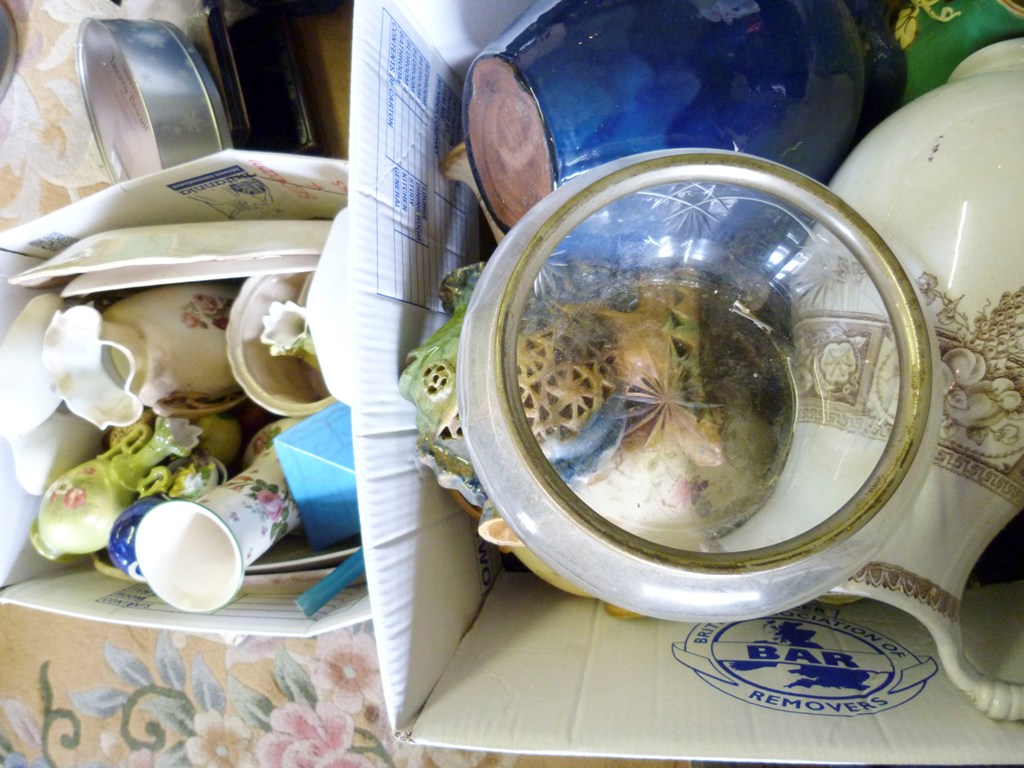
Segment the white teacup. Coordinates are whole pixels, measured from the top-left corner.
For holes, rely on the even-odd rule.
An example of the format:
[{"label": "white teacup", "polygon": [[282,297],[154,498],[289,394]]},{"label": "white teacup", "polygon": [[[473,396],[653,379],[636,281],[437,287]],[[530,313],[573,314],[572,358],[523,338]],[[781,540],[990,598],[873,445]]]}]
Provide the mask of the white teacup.
[{"label": "white teacup", "polygon": [[175,499],[158,505],[148,512],[139,523],[136,539],[136,552],[139,569],[154,592],[167,603],[184,612],[213,612],[229,603],[239,591],[246,568],[276,542],[300,524],[299,511],[288,488],[272,444],[245,470],[195,501]]}]

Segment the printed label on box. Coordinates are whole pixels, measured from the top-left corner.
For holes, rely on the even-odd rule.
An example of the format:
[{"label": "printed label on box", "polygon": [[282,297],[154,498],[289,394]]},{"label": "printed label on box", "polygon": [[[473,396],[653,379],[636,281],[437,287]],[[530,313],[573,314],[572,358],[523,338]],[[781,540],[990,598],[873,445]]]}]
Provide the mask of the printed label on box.
[{"label": "printed label on box", "polygon": [[934,658],[916,655],[892,639],[867,628],[843,620],[837,610],[805,606],[764,618],[735,622],[713,622],[695,625],[684,641],[672,644],[675,658],[716,689],[757,706],[793,713],[850,717],[878,713],[903,704],[917,696],[938,668]]},{"label": "printed label on box", "polygon": [[477,204],[468,187],[446,178],[441,169],[442,160],[462,141],[461,113],[462,109],[461,85],[447,66],[403,21],[384,10],[381,17],[378,65],[382,86],[377,97],[375,131],[376,169],[370,181],[377,187],[371,197],[387,204],[375,207],[376,224],[377,294],[436,311],[443,311],[436,293],[445,275],[465,262],[465,255],[473,250],[469,240],[471,218],[476,216]]}]

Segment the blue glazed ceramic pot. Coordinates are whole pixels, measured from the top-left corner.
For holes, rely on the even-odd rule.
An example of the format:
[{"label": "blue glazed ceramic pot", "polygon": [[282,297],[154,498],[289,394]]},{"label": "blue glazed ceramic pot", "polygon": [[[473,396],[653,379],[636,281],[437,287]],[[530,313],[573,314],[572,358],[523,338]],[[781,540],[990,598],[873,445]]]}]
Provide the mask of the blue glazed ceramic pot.
[{"label": "blue glazed ceramic pot", "polygon": [[467,78],[464,105],[466,147],[481,198],[500,228],[507,230],[539,199],[580,172],[620,157],[665,148],[698,148],[740,151],[780,162],[821,181],[826,181],[850,147],[864,96],[865,63],[856,24],[844,0],[539,0],[472,62]]},{"label": "blue glazed ceramic pot", "polygon": [[157,505],[167,501],[167,497],[161,494],[156,494],[141,498],[126,508],[118,517],[112,526],[107,551],[112,564],[136,581],[145,581],[138,565],[135,549],[135,536],[139,523],[145,514]]}]

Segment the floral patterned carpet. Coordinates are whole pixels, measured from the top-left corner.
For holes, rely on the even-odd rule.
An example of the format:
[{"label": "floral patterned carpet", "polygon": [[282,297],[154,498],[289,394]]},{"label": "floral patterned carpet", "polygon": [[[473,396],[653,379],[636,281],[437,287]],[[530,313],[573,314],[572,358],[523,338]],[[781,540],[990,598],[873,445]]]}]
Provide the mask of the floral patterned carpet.
[{"label": "floral patterned carpet", "polygon": [[396,741],[389,726],[382,697],[372,626],[365,623],[306,640],[250,636],[233,645],[217,637],[89,622],[4,604],[0,609],[0,760],[2,768],[192,768],[383,768],[541,768],[545,766],[621,766],[641,764],[648,768],[684,765],[668,762],[613,761],[507,755],[417,746]]},{"label": "floral patterned carpet", "polygon": [[107,765],[140,768],[151,766],[267,766],[430,765],[429,761],[411,758],[418,750],[395,743],[383,712],[372,631],[367,624],[311,640],[250,637],[236,645],[184,633],[97,625],[5,606],[0,642],[6,662],[0,689],[0,751],[6,768],[17,766]]}]

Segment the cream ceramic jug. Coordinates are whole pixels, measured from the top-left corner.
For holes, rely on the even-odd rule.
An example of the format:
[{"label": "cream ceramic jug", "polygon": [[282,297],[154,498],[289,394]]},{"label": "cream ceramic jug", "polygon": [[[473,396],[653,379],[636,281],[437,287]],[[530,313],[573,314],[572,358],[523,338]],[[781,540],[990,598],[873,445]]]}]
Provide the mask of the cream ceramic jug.
[{"label": "cream ceramic jug", "polygon": [[120,300],[101,311],[87,304],[56,312],[43,338],[42,363],[52,376],[57,390],[71,411],[99,427],[130,425],[140,417],[145,406],[161,415],[189,418],[226,411],[245,397],[231,372],[227,351],[226,331],[231,305],[238,292],[232,283],[201,282],[164,285],[140,291]]},{"label": "cream ceramic jug", "polygon": [[923,622],[934,636],[945,672],[984,712],[997,719],[1024,719],[1024,685],[994,679],[972,665],[964,654],[960,615],[967,579],[986,546],[1024,506],[1024,224],[1020,202],[1024,184],[1024,149],[1018,135],[1024,120],[1024,39],[991,45],[968,58],[953,72],[949,82],[900,109],[871,132],[850,154],[831,181],[830,188],[865,217],[886,240],[917,285],[940,345],[937,375],[945,380],[941,431],[930,474],[903,527],[876,558],[839,589],[843,592],[869,597],[897,606]]}]

